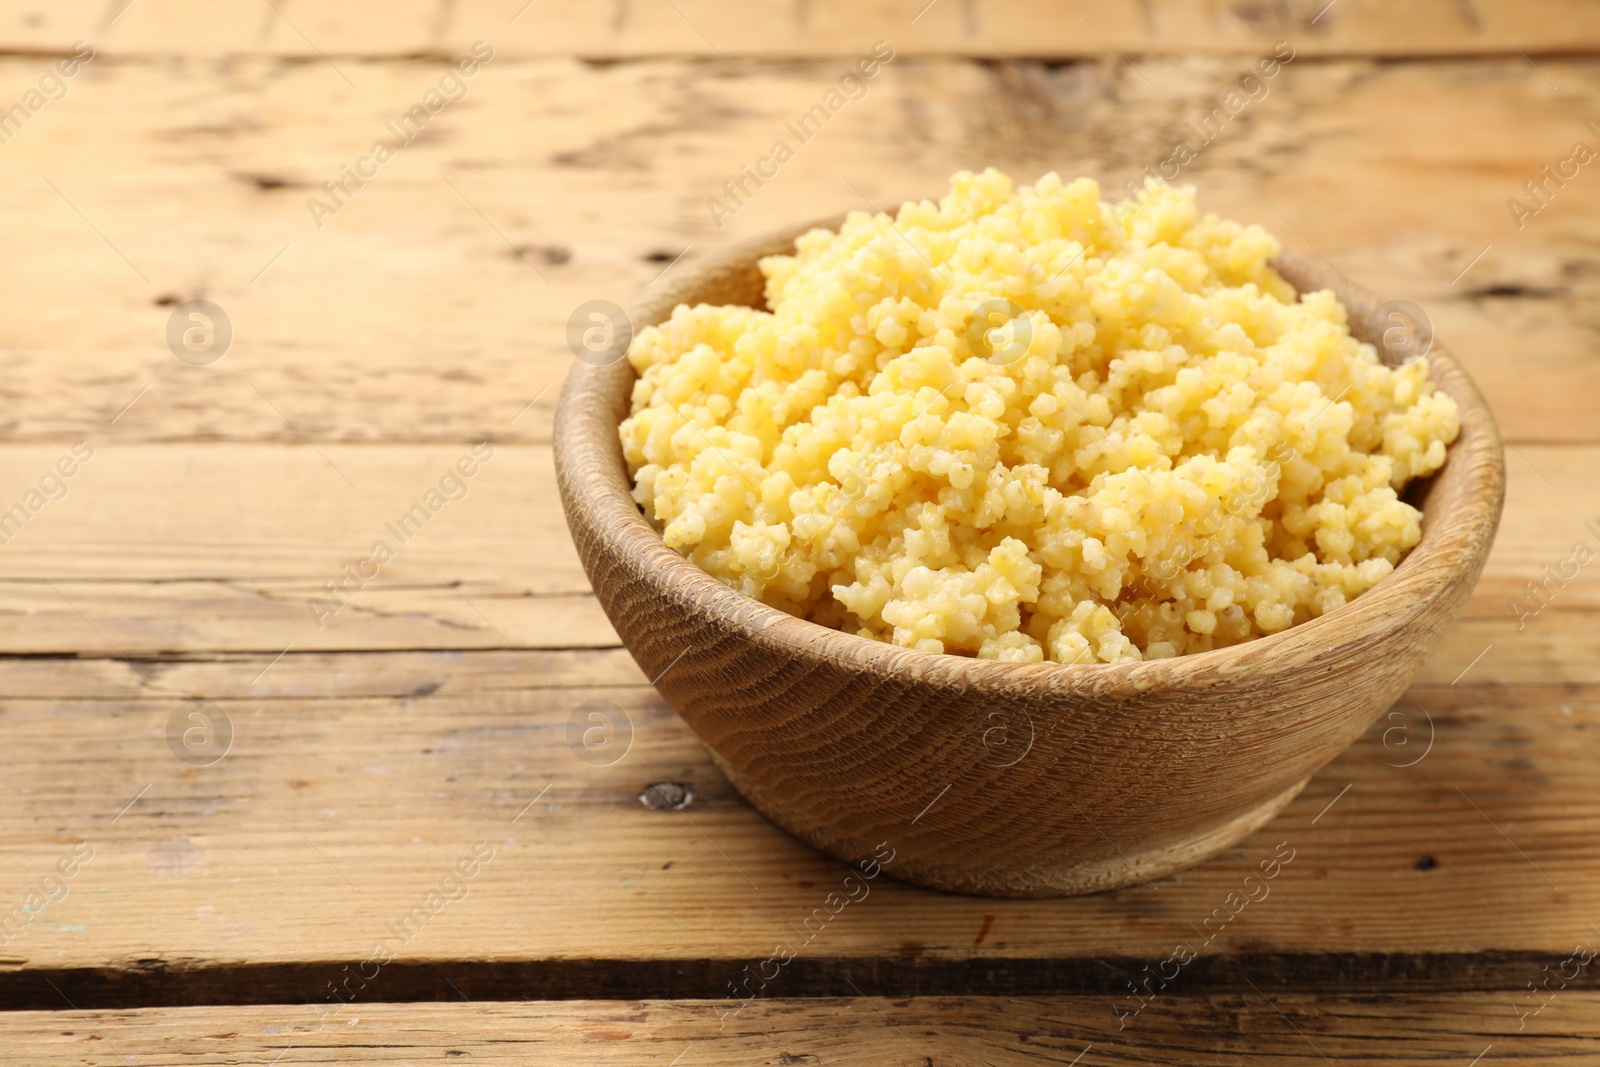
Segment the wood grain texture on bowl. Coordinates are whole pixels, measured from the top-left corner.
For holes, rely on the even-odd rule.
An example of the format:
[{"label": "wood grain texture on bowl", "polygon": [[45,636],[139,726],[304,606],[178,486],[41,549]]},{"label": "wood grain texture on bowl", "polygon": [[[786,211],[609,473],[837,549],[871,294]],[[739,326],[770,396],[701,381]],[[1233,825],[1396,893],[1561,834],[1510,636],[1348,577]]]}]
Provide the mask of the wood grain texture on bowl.
[{"label": "wood grain texture on bowl", "polygon": [[[1475,386],[1454,357],[1437,343],[1429,355],[1432,381],[1459,401],[1462,429],[1443,469],[1409,494],[1423,508],[1422,539],[1390,577],[1337,611],[1267,637],[1202,654],[1116,665],[1011,664],[912,651],[799,620],[734,591],[668,548],[634,502],[616,428],[628,411],[635,373],[621,353],[571,371],[557,411],[555,459],[560,490],[575,543],[602,606],[640,667],[707,745],[719,767],[758,810],[791,833],[848,863],[893,852],[884,869],[899,878],[941,889],[1008,897],[1090,893],[1156,878],[1202,861],[1262,826],[1400,695],[1471,592],[1492,543],[1505,492],[1500,437]],[[758,257],[788,251],[808,226],[773,235],[658,283],[629,309],[636,328],[662,322],[679,302],[763,306]],[[1378,299],[1303,257],[1286,251],[1274,264],[1300,291],[1331,287],[1346,304],[1358,337]]]}]

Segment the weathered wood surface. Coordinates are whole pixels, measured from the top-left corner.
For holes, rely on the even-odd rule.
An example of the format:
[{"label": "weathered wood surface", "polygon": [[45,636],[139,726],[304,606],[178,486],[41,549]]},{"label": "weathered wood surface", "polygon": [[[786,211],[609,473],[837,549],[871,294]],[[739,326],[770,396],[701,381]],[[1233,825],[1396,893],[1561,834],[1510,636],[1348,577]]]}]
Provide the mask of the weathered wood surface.
[{"label": "weathered wood surface", "polygon": [[[1224,100],[1252,57],[1152,58],[1129,67],[907,58],[891,63],[720,230],[706,206],[842,73],[839,60],[741,63],[752,85],[718,65],[656,59],[605,65],[502,57],[479,69],[464,100],[450,106],[318,229],[307,205],[442,76],[443,61],[345,62],[353,87],[322,62],[97,59],[0,150],[8,250],[0,274],[10,307],[32,309],[0,320],[0,430],[8,441],[467,441],[548,442],[555,394],[573,358],[563,342],[567,316],[591,297],[627,302],[681,254],[687,264],[725,244],[840,210],[936,192],[956,168],[997,164],[1026,181],[1049,169],[1097,175],[1112,189],[1169,156],[1174,141]],[[1600,365],[1592,357],[1600,295],[1593,168],[1587,168],[1519,231],[1505,203],[1583,137],[1600,147],[1585,120],[1600,120],[1600,83],[1589,60],[1540,61],[1560,89],[1515,55],[1409,63],[1298,57],[1179,176],[1200,186],[1207,207],[1268,226],[1293,248],[1326,255],[1360,285],[1422,304],[1490,399],[1500,425],[1515,442],[1599,442]],[[172,357],[163,334],[175,300],[205,296],[233,319],[234,347],[217,363],[197,368]],[[21,99],[50,61],[32,56],[0,59],[0,101]]]},{"label": "weathered wood surface", "polygon": [[564,1067],[573,1063],[785,1067],[826,1064],[842,1067],[924,1067],[928,1064],[1041,1064],[1114,1067],[1132,1063],[1194,1067],[1300,1067],[1352,1063],[1392,1067],[1473,1063],[1594,1064],[1600,1033],[1600,993],[1564,991],[1520,1031],[1515,1002],[1504,995],[1417,996],[1374,1000],[1247,993],[1236,996],[1160,1000],[1123,1031],[1104,1006],[1083,998],[849,998],[758,1002],[736,1017],[722,1018],[725,1005],[690,1001],[589,1001],[564,1003],[364,1005],[322,1025],[312,1010],[280,1007],[27,1012],[8,1015],[0,1063],[239,1065],[353,1062],[381,1065],[485,1063]]},{"label": "weathered wood surface", "polygon": [[[1217,860],[1170,880],[1073,901],[1002,901],[933,894],[881,879],[802,948],[797,930],[837,887],[845,869],[773,829],[735,795],[622,651],[415,653],[212,657],[138,662],[147,684],[115,662],[13,661],[0,716],[8,751],[7,801],[0,812],[7,899],[19,901],[76,841],[90,841],[96,855],[22,933],[0,949],[0,1004],[51,1007],[52,982],[80,1005],[315,999],[346,963],[358,965],[476,841],[490,841],[496,856],[385,970],[382,999],[430,996],[446,974],[469,996],[714,996],[785,942],[797,951],[771,995],[926,992],[1090,992],[1107,998],[1185,941],[1280,841],[1296,850],[1266,898],[1232,919],[1181,978],[1183,991],[1330,988],[1371,994],[1419,989],[1519,989],[1595,933],[1588,925],[1600,910],[1600,861],[1593,852],[1593,724],[1600,711],[1599,638],[1589,613],[1550,611],[1521,634],[1505,620],[1468,623],[1454,632],[1402,706],[1323,772],[1275,823]],[[632,722],[632,747],[609,767],[582,763],[568,746],[567,726],[580,704],[609,700]],[[168,723],[201,695],[232,725],[232,750],[215,765],[190,767],[174,756]],[[639,795],[661,781],[688,785],[696,796],[682,812],[649,809]]]},{"label": "weathered wood surface", "polygon": [[[617,638],[592,597],[563,523],[547,445],[499,445],[464,488],[404,544],[388,528],[431,490],[470,446],[445,444],[284,446],[269,444],[104,442],[70,481],[65,498],[47,505],[0,548],[0,639],[11,653],[69,653],[92,657],[176,653],[475,648],[607,646]],[[1526,445],[1508,451],[1509,494],[1500,534],[1467,612],[1469,619],[1514,620],[1510,598],[1527,599],[1524,587],[1561,562],[1579,539],[1600,551],[1600,537],[1585,526],[1600,526],[1600,486],[1592,479],[1600,447]],[[63,444],[0,445],[0,510],[21,499],[66,448]],[[352,593],[338,614],[312,612],[307,601],[326,598],[325,585],[371,554],[378,539],[395,549],[395,558]],[[1550,611],[1600,608],[1600,568],[1590,565],[1552,589]]]},{"label": "weathered wood surface", "polygon": [[887,38],[909,52],[969,55],[1089,56],[1200,51],[1236,52],[1290,37],[1316,53],[1416,56],[1486,53],[1587,51],[1600,46],[1600,17],[1584,0],[1546,0],[1534,5],[1506,0],[1279,0],[1253,3],[1218,0],[1077,0],[1068,4],[1031,0],[754,0],[735,4],[706,0],[356,0],[316,4],[295,0],[220,4],[197,0],[12,0],[0,17],[0,43],[13,50],[65,49],[77,38],[101,39],[116,54],[258,53],[306,58],[400,56],[457,48],[483,36],[520,55],[572,54],[600,58],[672,55],[708,57],[728,65],[745,56],[839,55],[855,43]]},{"label": "weathered wood surface", "polygon": [[[1046,3],[632,0],[517,1],[215,4],[192,0],[0,4],[0,110],[19,100],[79,38],[100,54],[0,149],[7,254],[0,262],[0,510],[80,439],[96,456],[0,553],[0,915],[25,902],[77,840],[96,854],[0,953],[0,1061],[296,1063],[315,1060],[718,1063],[1214,1063],[1424,1062],[1595,1061],[1597,993],[1566,988],[1519,1032],[1527,988],[1598,936],[1594,724],[1600,712],[1600,571],[1586,565],[1520,630],[1508,603],[1598,522],[1597,204],[1588,167],[1519,230],[1505,203],[1600,122],[1600,10],[1583,2]],[[651,689],[594,603],[560,521],[548,451],[554,395],[571,361],[561,331],[580,301],[630,298],[672,263],[801,219],[938,189],[950,170],[993,163],[1024,179],[1051,168],[1120,183],[1154,163],[1280,38],[1297,56],[1184,173],[1214,210],[1261,223],[1372,289],[1419,302],[1473,373],[1512,443],[1507,517],[1478,593],[1399,709],[1325,770],[1277,823],[1221,858],[1173,880],[1065,903],[938,897],[882,879],[800,950],[758,1002],[718,1031],[728,987],[821,907],[842,871],[747,809]],[[898,57],[721,230],[705,205],[879,37]],[[495,460],[322,629],[305,604],[477,441],[495,442]],[[479,37],[498,51],[455,102],[319,230],[306,199],[358,158]],[[1124,1032],[1114,1010],[1281,840],[1297,857]],[[478,840],[496,856],[320,1034],[324,997]],[[205,368],[175,360],[162,336],[174,301],[203,296],[224,306],[238,330],[229,355]],[[610,700],[633,720],[634,746],[610,767],[581,763],[567,746],[568,719],[587,700]],[[210,767],[183,764],[167,742],[169,719],[201,698],[228,714],[231,752]],[[693,787],[684,811],[650,810],[638,797],[657,781]],[[631,997],[610,1003],[464,1004],[462,998]]]}]

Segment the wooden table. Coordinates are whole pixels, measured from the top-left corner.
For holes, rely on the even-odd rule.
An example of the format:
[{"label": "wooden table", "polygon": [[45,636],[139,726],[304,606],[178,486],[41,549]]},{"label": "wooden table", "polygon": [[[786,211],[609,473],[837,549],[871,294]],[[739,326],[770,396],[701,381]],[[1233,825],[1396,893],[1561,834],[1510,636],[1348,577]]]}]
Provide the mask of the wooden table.
[{"label": "wooden table", "polygon": [[[1600,10],[1580,0],[1078,1],[700,0],[395,1],[15,0],[0,5],[0,110],[23,104],[0,144],[4,221],[0,510],[23,506],[1,545],[0,1062],[212,1063],[1025,1064],[1600,1063],[1600,968],[1580,962],[1600,944],[1600,563],[1571,563],[1575,541],[1600,549],[1599,166],[1530,201],[1523,187],[1600,135]],[[586,299],[625,300],[674,265],[803,217],[934,191],[961,166],[1100,175],[1113,188],[1154,162],[1281,39],[1295,57],[1184,171],[1212,210],[1263,224],[1377,291],[1418,302],[1477,377],[1509,442],[1510,496],[1500,538],[1474,600],[1405,699],[1255,838],[1181,877],[1086,899],[1012,902],[939,895],[881,879],[806,944],[741,1012],[729,989],[800,933],[845,872],[764,822],[735,795],[622,649],[588,590],[554,494],[549,437],[569,314]],[[705,204],[880,38],[895,60],[720,229]],[[494,53],[391,161],[359,162],[478,39]],[[374,543],[482,441],[494,450],[376,574],[359,573]],[[631,724],[631,747],[613,763],[577,759],[568,729],[587,701],[611,701]],[[1265,899],[1215,920],[1242,877],[1284,842],[1294,854]],[[195,298],[223,309],[232,343],[182,334]],[[1131,993],[1181,942],[1199,954],[1163,992]],[[374,173],[326,212],[307,206],[345,166]],[[1513,610],[1527,583],[1561,571],[1536,614]],[[640,801],[657,782],[693,791],[685,808]],[[50,75],[81,39],[95,52],[69,79]]]}]

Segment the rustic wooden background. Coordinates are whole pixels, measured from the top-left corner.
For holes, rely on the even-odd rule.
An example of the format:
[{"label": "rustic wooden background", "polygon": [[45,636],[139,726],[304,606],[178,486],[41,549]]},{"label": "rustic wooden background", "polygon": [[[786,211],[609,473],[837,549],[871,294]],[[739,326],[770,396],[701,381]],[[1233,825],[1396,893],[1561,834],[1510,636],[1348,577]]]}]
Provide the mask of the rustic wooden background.
[{"label": "rustic wooden background", "polygon": [[[96,56],[1,145],[0,512],[19,502],[78,441],[94,454],[0,549],[0,916],[23,914],[20,932],[0,931],[0,1063],[502,1062],[532,1064],[1224,1064],[1600,1062],[1600,981],[1574,950],[1599,948],[1600,561],[1552,583],[1547,607],[1519,623],[1510,601],[1599,539],[1600,168],[1585,166],[1519,228],[1506,203],[1583,141],[1600,150],[1600,6],[1575,0],[1141,0],[746,0],[404,0],[400,1],[12,0],[0,4],[0,112],[84,40]],[[555,496],[549,446],[553,398],[569,364],[565,321],[587,299],[626,300],[672,266],[795,220],[936,191],[963,166],[1132,178],[1281,40],[1296,57],[1185,172],[1212,209],[1263,225],[1374,290],[1419,303],[1480,382],[1509,441],[1510,494],[1501,535],[1476,597],[1406,699],[1260,835],[1182,877],[1092,898],[1034,902],[945,897],[883,880],[826,926],[739,1016],[726,993],[838,889],[844,870],[769,826],[734,795],[622,649],[586,587]],[[897,58],[719,230],[704,203],[881,38]],[[478,39],[496,50],[469,88],[319,229],[307,204]],[[320,629],[306,606],[478,441],[494,456],[393,560]],[[1134,1018],[1128,985],[1167,958],[1281,841],[1296,859]],[[479,841],[494,854],[346,1005],[329,995]],[[175,359],[165,335],[175,305],[199,297],[224,308],[235,334],[227,355],[204,367]],[[632,721],[632,748],[611,765],[583,763],[568,746],[568,720],[590,700],[611,701]],[[226,757],[207,765],[180,736],[198,710],[232,738]],[[640,802],[653,782],[692,789],[683,810]],[[56,873],[75,846],[94,850],[70,879]]]}]

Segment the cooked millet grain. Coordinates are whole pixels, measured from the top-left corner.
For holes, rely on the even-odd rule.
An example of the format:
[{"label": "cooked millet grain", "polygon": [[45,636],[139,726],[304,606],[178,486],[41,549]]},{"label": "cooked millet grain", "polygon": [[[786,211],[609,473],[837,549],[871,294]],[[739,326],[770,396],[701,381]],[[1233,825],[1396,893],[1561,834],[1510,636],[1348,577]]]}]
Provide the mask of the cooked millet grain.
[{"label": "cooked millet grain", "polygon": [[[1193,189],[1149,186],[1138,204],[1108,205],[1090,179],[1063,183],[1054,173],[1020,189],[993,170],[955,175],[948,197],[903,205],[895,220],[853,212],[837,234],[815,229],[797,240],[795,254],[761,261],[770,313],[742,307],[679,306],[666,323],[639,331],[628,356],[640,376],[620,436],[639,500],[672,547],[727,584],[801,618],[917,649],[1017,661],[1116,662],[1202,651],[1262,636],[1337,608],[1384,578],[1420,538],[1419,513],[1397,495],[1409,480],[1438,470],[1460,427],[1456,403],[1430,386],[1425,359],[1392,369],[1349,333],[1344,307],[1326,290],[1301,297],[1266,263],[1281,247],[1265,230],[1198,214]],[[1025,326],[986,313],[1003,306],[1022,309]]]}]

